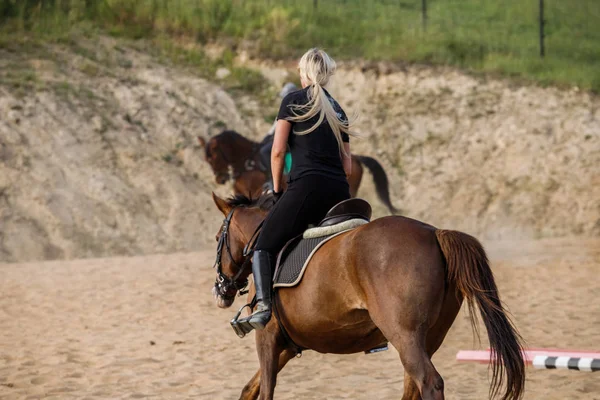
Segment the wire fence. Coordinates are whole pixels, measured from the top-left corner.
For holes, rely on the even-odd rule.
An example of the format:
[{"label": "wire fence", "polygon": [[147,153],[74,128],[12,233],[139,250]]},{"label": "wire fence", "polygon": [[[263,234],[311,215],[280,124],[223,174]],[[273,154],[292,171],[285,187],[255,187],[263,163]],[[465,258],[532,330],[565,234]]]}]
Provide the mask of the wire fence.
[{"label": "wire fence", "polygon": [[[486,0],[372,0],[368,1],[354,0],[312,0],[313,11],[329,11],[333,8],[339,8],[341,13],[346,8],[355,8],[362,18],[377,20],[382,23],[376,28],[384,37],[387,32],[396,32],[398,38],[419,34],[435,36],[446,35],[452,38],[471,36],[470,41],[494,51],[535,54],[543,58],[546,54],[546,47],[550,52],[554,47],[558,53],[570,52],[579,56],[590,50],[588,42],[593,41],[600,43],[600,0],[580,0],[569,2],[558,0],[512,0],[498,1]],[[296,0],[273,0],[269,3],[297,7],[303,2]],[[304,2],[304,7],[310,6],[312,2]],[[598,54],[594,47],[593,53]]]},{"label": "wire fence", "polygon": [[324,47],[340,58],[359,58],[444,64],[529,77],[545,82],[573,83],[600,90],[600,0],[294,0],[0,0],[0,25],[12,19],[15,27],[35,31],[42,36],[53,30],[67,31],[81,21],[107,30],[114,34],[120,32],[140,39],[155,35],[186,36],[204,43],[225,38],[255,43],[260,57],[275,58],[294,57],[312,46]]}]

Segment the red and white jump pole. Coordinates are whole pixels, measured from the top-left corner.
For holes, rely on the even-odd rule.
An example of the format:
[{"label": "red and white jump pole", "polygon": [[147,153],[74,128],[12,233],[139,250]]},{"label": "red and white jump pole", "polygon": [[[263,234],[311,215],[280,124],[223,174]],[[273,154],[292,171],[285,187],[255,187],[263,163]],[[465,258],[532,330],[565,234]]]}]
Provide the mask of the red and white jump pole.
[{"label": "red and white jump pole", "polygon": [[[527,349],[522,351],[525,363],[539,369],[569,369],[583,371],[600,371],[600,352],[575,350],[553,349]],[[468,362],[489,363],[492,356],[490,349],[482,351],[468,350],[462,350],[458,352],[456,357],[457,361]]]}]

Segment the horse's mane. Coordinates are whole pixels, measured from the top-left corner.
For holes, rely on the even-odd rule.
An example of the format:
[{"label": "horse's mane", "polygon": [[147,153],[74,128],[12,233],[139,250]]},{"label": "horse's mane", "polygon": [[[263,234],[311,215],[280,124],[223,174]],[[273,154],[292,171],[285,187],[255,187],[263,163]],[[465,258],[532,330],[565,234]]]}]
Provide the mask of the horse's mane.
[{"label": "horse's mane", "polygon": [[226,129],[228,130],[224,130],[220,133],[214,136],[214,138],[223,139],[228,139],[232,140],[241,139],[247,141],[251,141],[251,140],[238,133],[237,131]]},{"label": "horse's mane", "polygon": [[253,199],[251,196],[249,197],[245,195],[239,194],[233,196],[228,198],[227,202],[229,206],[234,207],[242,206],[251,208],[252,207],[260,208],[261,210],[268,211],[273,207],[274,203],[274,197],[271,193],[264,192],[258,197]]},{"label": "horse's mane", "polygon": [[237,142],[244,142],[254,144],[254,142],[233,130],[224,130],[211,138],[207,141],[204,149],[206,158],[209,159],[211,156],[211,147],[210,145],[211,141],[215,141],[220,146],[228,144],[233,145]]}]

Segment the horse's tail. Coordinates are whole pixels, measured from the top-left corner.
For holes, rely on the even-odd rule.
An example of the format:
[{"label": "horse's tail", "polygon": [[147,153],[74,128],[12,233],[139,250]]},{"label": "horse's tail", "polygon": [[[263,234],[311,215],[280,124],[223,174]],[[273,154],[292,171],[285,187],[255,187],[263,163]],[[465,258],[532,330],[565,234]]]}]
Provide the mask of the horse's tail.
[{"label": "horse's tail", "polygon": [[470,320],[475,333],[479,337],[475,307],[478,307],[487,331],[492,355],[491,363],[492,367],[492,379],[490,391],[490,396],[494,397],[499,393],[505,380],[506,384],[502,400],[517,400],[523,396],[525,380],[525,366],[522,353],[522,339],[511,322],[501,302],[492,272],[490,268],[487,256],[482,246],[476,238],[461,232],[446,230],[437,230],[436,235],[439,245],[446,260],[448,278],[449,282],[454,282],[458,290],[466,300],[469,308]]},{"label": "horse's tail", "polygon": [[371,157],[359,155],[358,157],[359,161],[369,169],[373,177],[378,197],[389,210],[393,214],[397,214],[398,210],[391,203],[389,191],[389,183],[386,172],[378,161]]}]

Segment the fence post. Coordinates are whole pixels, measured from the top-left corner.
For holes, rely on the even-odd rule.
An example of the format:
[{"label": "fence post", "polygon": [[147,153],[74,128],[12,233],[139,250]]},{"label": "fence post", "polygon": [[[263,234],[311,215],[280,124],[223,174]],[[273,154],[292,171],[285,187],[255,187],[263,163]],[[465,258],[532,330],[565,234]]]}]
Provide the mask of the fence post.
[{"label": "fence post", "polygon": [[539,0],[539,33],[540,53],[540,57],[544,58],[545,56],[545,47],[544,38],[545,40],[544,27],[545,23],[544,16],[544,0]]},{"label": "fence post", "polygon": [[423,0],[421,1],[422,5],[422,21],[423,31],[426,31],[427,29],[427,5],[426,0]]}]

